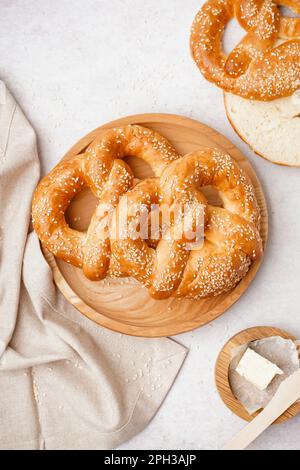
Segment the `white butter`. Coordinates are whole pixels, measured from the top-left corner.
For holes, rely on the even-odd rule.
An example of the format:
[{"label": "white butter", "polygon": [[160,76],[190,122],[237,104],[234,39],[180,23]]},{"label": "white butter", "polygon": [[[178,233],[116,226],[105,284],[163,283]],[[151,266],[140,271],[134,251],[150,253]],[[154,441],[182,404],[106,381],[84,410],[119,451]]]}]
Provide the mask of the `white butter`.
[{"label": "white butter", "polygon": [[274,377],[278,374],[283,374],[283,371],[275,364],[270,361],[257,353],[253,349],[248,348],[240,360],[235,370],[239,375],[243,377],[255,386],[260,390],[265,390],[268,386]]}]

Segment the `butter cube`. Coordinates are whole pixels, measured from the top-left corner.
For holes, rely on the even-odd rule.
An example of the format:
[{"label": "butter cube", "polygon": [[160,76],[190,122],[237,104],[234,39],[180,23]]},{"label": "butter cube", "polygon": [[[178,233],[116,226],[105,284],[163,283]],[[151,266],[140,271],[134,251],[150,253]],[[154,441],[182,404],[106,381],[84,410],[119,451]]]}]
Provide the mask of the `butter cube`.
[{"label": "butter cube", "polygon": [[251,383],[260,390],[265,390],[273,379],[277,374],[283,374],[284,372],[275,364],[260,355],[253,350],[248,348],[243,355],[238,364],[235,370],[241,376]]}]

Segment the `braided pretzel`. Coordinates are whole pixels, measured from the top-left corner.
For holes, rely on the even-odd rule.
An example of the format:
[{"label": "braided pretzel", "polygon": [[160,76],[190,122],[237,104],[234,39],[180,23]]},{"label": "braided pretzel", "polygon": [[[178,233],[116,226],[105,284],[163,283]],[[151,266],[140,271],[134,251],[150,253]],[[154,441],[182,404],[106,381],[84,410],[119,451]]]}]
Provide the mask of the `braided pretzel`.
[{"label": "braided pretzel", "polygon": [[[252,185],[244,173],[230,156],[211,149],[193,152],[181,158],[164,138],[150,130],[137,126],[111,130],[102,138],[96,139],[84,153],[59,164],[39,184],[33,199],[33,224],[43,244],[56,256],[83,269],[84,274],[91,280],[99,280],[108,274],[115,277],[131,276],[148,288],[151,295],[159,299],[171,296],[198,298],[214,295],[232,289],[247,272],[252,260],[258,259],[262,252],[262,244],[259,232],[259,211]],[[172,208],[177,205],[190,204],[192,227],[195,223],[197,214],[202,212],[205,238],[203,245],[191,251],[185,233],[178,239],[171,236],[178,224],[177,218],[172,218],[165,238],[160,237],[158,241],[131,236],[131,228],[140,225],[140,207],[151,209],[153,204],[166,205]],[[65,219],[65,212],[71,200],[84,186],[89,186],[96,196],[99,202],[86,233],[77,232],[69,227]],[[130,208],[126,221],[127,237],[120,237],[118,231],[113,230],[110,237],[101,227],[103,212],[102,205],[107,202],[113,205],[116,216],[125,212],[126,206]],[[129,167],[120,159],[127,155],[133,155],[145,159],[152,167],[155,176],[144,180],[133,186],[133,176]],[[200,189],[210,184],[218,190],[223,203],[223,208],[210,206]],[[111,224],[113,228],[120,217],[113,217]]]},{"label": "braided pretzel", "polygon": [[[296,14],[300,12],[300,0],[208,0],[196,16],[192,26],[190,43],[193,57],[200,70],[206,79],[214,83],[226,91],[248,99],[267,101],[290,95],[300,87],[300,19],[281,16],[277,5],[284,5],[290,7]],[[227,23],[234,17],[245,30],[247,34],[227,57],[222,50],[221,41]],[[289,39],[282,44],[276,45],[277,39]]]},{"label": "braided pretzel", "polygon": [[[151,296],[158,299],[166,298],[170,296],[184,297],[196,299],[213,295],[232,289],[247,273],[252,260],[259,259],[262,253],[262,244],[259,232],[259,211],[252,185],[246,176],[231,157],[216,150],[207,149],[191,153],[169,164],[163,172],[160,178],[147,179],[139,183],[120,199],[116,211],[124,211],[125,196],[128,207],[143,204],[150,208],[151,204],[164,203],[169,205],[196,200],[198,205],[207,206],[203,208],[205,225],[205,242],[199,250],[187,251],[185,238],[178,239],[161,239],[155,249],[140,238],[118,238],[111,240],[113,257],[112,272],[113,276],[131,276],[147,287]],[[214,186],[219,192],[223,203],[223,209],[208,205],[199,188],[208,185]],[[139,224],[139,213],[128,216],[128,232],[130,235],[130,226]]]},{"label": "braided pretzel", "polygon": [[[179,156],[167,140],[154,131],[138,126],[127,126],[123,128],[116,128],[106,133],[104,137],[96,138],[89,146],[85,152],[59,164],[41,181],[36,190],[33,198],[32,213],[33,225],[43,245],[56,256],[74,265],[83,269],[84,274],[91,280],[98,280],[105,277],[110,264],[110,242],[105,225],[100,224],[107,215],[104,207],[115,207],[121,195],[127,191],[133,184],[133,175],[129,166],[121,159],[127,156],[135,156],[147,161],[156,176],[160,176],[165,166]],[[76,231],[70,228],[65,219],[65,213],[73,197],[84,188],[89,187],[97,198],[99,202],[86,233]]]}]

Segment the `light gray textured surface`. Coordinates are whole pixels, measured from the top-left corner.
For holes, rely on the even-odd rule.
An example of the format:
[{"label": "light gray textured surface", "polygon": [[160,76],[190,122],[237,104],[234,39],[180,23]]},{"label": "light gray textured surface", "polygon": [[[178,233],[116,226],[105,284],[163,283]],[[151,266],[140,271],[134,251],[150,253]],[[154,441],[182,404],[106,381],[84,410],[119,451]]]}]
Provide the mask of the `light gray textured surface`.
[{"label": "light gray textured surface", "polygon": [[[157,112],[177,113],[198,119],[222,132],[245,153],[253,164],[262,182],[269,205],[270,225],[270,239],[262,268],[253,283],[237,304],[218,320],[194,332],[177,337],[178,341],[190,347],[190,352],[180,375],[160,411],[146,430],[124,445],[121,449],[167,449],[182,448],[215,449],[221,447],[245,424],[222,404],[214,386],[214,365],[218,352],[226,340],[241,329],[261,324],[282,327],[300,338],[300,243],[299,170],[276,166],[252,154],[236,135],[228,124],[223,107],[222,92],[204,80],[191,59],[189,52],[189,28],[202,0],[42,0],[0,0],[0,78],[5,81],[22,106],[37,132],[44,171],[49,170],[72,144],[89,131],[103,123],[122,116],[136,113]],[[300,449],[300,415],[291,421],[268,429],[251,447],[258,449]],[[239,38],[237,27],[229,39],[231,44]]]}]

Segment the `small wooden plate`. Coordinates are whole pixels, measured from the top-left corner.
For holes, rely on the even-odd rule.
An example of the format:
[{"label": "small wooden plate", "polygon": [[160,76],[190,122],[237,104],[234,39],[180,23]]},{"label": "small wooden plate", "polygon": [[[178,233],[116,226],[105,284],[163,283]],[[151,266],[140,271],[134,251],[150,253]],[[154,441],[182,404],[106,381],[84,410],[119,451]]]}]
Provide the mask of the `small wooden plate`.
[{"label": "small wooden plate", "polygon": [[[221,314],[237,301],[253,280],[262,260],[253,263],[247,275],[231,292],[207,299],[196,301],[180,299],[153,300],[148,294],[147,290],[135,282],[117,279],[92,282],[85,278],[82,271],[58,259],[48,252],[44,254],[53,270],[55,282],[65,297],[82,313],[97,323],[112,330],[131,335],[148,337],[171,336],[188,331],[210,322]],[[267,207],[263,192],[258,179],[248,160],[223,136],[214,130],[199,122],[180,116],[165,114],[146,114],[126,117],[100,127],[81,139],[63,158],[67,159],[81,152],[99,135],[104,134],[107,129],[130,124],[140,124],[158,131],[167,138],[182,155],[202,147],[214,147],[225,151],[235,158],[251,178],[262,214],[261,233],[264,245],[267,239],[268,225]],[[84,190],[73,200],[68,212],[69,223],[74,229],[83,230],[87,227],[96,202],[90,190]],[[130,158],[128,160],[136,176],[140,178],[151,176],[149,169],[142,160]],[[210,202],[216,205],[220,202],[215,193],[207,188],[206,194]]]},{"label": "small wooden plate", "polygon": [[[225,345],[220,352],[216,362],[215,374],[215,378],[217,389],[221,398],[227,407],[234,413],[245,420],[250,421],[256,417],[260,412],[260,410],[250,415],[239,401],[235,397],[232,392],[229,380],[229,368],[232,358],[232,350],[237,347],[244,345],[250,342],[272,336],[280,336],[286,339],[297,340],[294,336],[278,328],[265,326],[258,326],[241,331],[230,339]],[[300,402],[295,404],[294,404],[279,417],[273,424],[281,423],[297,415],[300,410]]]}]

